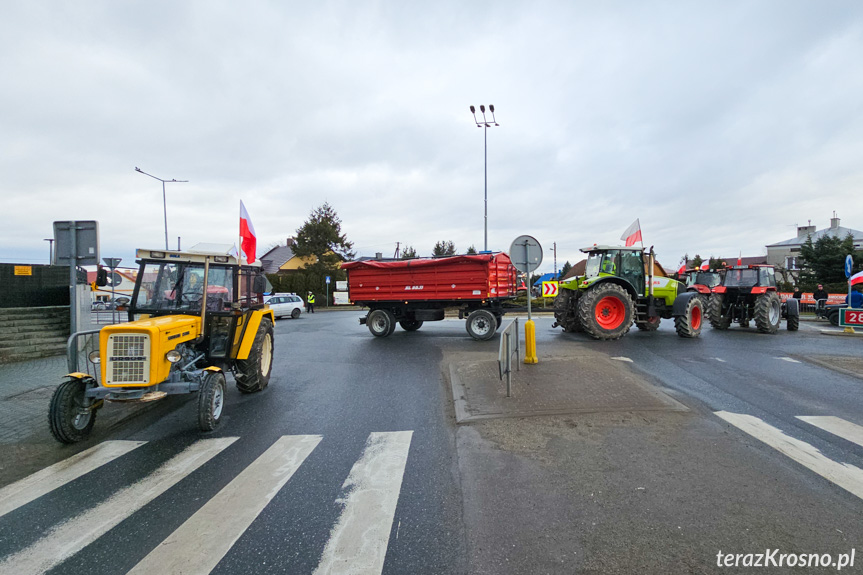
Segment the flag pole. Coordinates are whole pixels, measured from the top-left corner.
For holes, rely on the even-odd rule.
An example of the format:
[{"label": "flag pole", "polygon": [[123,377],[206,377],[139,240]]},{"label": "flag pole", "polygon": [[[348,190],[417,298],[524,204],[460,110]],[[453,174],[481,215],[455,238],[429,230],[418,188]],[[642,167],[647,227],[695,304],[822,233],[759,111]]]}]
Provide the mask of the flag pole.
[{"label": "flag pole", "polygon": [[242,200],[240,200],[239,216],[238,221],[238,261],[239,265],[242,265],[242,256],[243,252],[242,245],[242,237],[240,233],[240,227],[239,223],[242,219]]}]

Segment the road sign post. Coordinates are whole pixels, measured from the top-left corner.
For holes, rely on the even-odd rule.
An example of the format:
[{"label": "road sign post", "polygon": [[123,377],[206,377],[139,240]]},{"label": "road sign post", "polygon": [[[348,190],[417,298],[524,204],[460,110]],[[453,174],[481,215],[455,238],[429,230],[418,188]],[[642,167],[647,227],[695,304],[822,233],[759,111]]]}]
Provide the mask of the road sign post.
[{"label": "road sign post", "polygon": [[328,307],[329,301],[329,295],[328,297],[330,282],[331,284],[331,276],[325,276],[326,292],[325,307],[329,308]]},{"label": "road sign post", "polygon": [[[849,307],[851,304],[851,296],[852,288],[850,280],[853,268],[853,258],[849,253],[846,257],[844,267],[845,274],[848,279],[848,295],[847,300]],[[839,323],[843,326],[846,333],[855,333],[853,325],[861,325],[859,324],[854,324],[848,325]],[[840,310],[840,321],[844,314],[844,310]]]},{"label": "road sign post", "polygon": [[529,364],[539,363],[536,355],[535,332],[535,324],[532,319],[531,307],[530,274],[539,267],[542,262],[542,247],[536,239],[526,234],[515,239],[510,246],[510,257],[515,268],[526,274],[526,279],[528,311],[528,319],[525,323],[525,354],[524,363]]},{"label": "road sign post", "polygon": [[75,333],[78,329],[77,265],[99,265],[99,245],[98,222],[94,221],[55,221],[53,225],[56,248],[53,255],[54,260],[53,264],[59,264],[68,263],[70,270],[70,333]]}]

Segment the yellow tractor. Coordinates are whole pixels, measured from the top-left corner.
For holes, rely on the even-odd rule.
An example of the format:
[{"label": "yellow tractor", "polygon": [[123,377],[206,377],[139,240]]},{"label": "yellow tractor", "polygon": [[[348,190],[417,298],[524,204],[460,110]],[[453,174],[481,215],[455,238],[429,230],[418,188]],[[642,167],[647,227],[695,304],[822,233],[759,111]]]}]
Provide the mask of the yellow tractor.
[{"label": "yellow tractor", "polygon": [[[259,264],[242,266],[231,249],[205,245],[187,251],[137,250],[137,258],[140,266],[128,312],[128,322],[105,326],[99,330],[73,334],[69,341],[69,375],[54,393],[48,410],[51,433],[59,442],[72,443],[86,439],[105,400],[141,402],[154,401],[173,394],[198,393],[197,421],[201,431],[211,431],[220,423],[226,392],[225,372],[232,371],[239,392],[251,393],[263,390],[269,382],[273,355],[273,311],[261,301],[267,283]],[[79,371],[78,363],[87,334],[91,341],[86,372]]]}]

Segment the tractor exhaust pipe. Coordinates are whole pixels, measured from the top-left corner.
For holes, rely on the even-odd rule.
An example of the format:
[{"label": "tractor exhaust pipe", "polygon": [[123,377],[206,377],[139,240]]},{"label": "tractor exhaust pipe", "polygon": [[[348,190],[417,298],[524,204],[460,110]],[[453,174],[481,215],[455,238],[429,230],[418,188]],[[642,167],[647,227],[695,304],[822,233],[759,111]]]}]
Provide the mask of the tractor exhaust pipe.
[{"label": "tractor exhaust pipe", "polygon": [[655,260],[654,247],[650,246],[648,263],[649,267],[648,274],[648,294],[650,298],[650,302],[652,306],[654,293],[653,291],[654,287],[653,283],[654,275],[654,264]]}]

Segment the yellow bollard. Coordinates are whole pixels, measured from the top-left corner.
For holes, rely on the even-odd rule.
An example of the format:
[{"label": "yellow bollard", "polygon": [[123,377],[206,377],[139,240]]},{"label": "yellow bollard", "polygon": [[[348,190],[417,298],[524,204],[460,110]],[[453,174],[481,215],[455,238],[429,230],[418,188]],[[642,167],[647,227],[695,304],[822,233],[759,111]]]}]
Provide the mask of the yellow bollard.
[{"label": "yellow bollard", "polygon": [[536,353],[535,330],[535,325],[534,320],[530,319],[525,322],[525,353],[524,364],[538,364],[538,359]]}]

